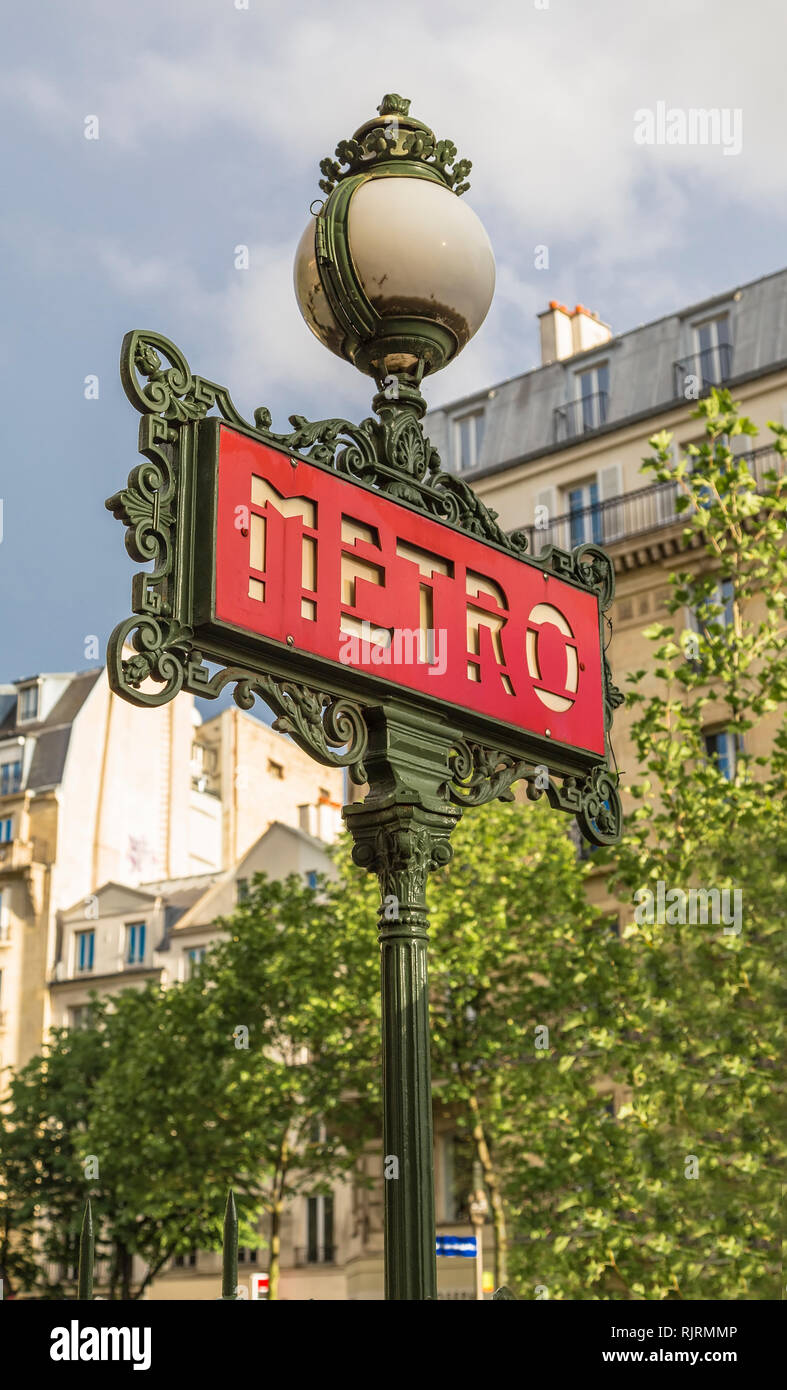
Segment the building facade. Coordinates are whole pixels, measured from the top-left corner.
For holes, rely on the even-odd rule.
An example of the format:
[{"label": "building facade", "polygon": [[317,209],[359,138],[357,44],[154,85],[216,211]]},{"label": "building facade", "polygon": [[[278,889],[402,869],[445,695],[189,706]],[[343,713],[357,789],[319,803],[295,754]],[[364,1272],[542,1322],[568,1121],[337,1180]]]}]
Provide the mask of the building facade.
[{"label": "building facade", "polygon": [[[584,543],[601,543],[610,554],[616,571],[616,597],[612,607],[609,657],[616,684],[624,690],[628,674],[652,665],[652,647],[642,630],[654,621],[666,621],[670,572],[706,563],[702,551],[687,552],[680,541],[684,523],[677,509],[678,485],[654,483],[641,470],[642,460],[653,453],[647,440],[662,429],[672,432],[675,454],[703,441],[702,424],[690,416],[712,386],[727,386],[760,431],[760,437],[737,436],[731,441],[734,452],[747,453],[755,476],[784,465],[769,443],[768,420],[787,424],[787,269],[739,287],[618,336],[581,304],[571,310],[554,300],[539,317],[542,361],[538,368],[427,414],[424,427],[446,466],[467,480],[507,531],[525,529],[532,555],[548,544],[568,550]],[[622,775],[623,808],[627,810],[627,786],[638,774],[628,730],[635,713],[623,707],[614,715],[613,746]],[[706,746],[732,772],[736,750],[721,721],[721,711],[708,706]],[[747,737],[747,752],[756,757],[770,746],[772,724],[766,720]],[[590,886],[591,896],[606,901],[600,876]],[[683,626],[695,627],[697,618],[687,609]],[[651,689],[648,674],[639,689]]]},{"label": "building facade", "polygon": [[41,674],[0,687],[0,1069],[20,1066],[39,1049],[54,1019],[49,983],[64,961],[59,952],[60,913],[81,901],[85,911],[93,910],[97,890],[110,883],[124,893],[145,883],[196,880],[234,866],[275,819],[334,839],[339,827],[343,790],[342,771],[320,767],[287,738],[241,710],[224,711],[203,723],[192,696],[183,693],[162,708],[138,709],[111,693],[104,670],[79,673]]}]

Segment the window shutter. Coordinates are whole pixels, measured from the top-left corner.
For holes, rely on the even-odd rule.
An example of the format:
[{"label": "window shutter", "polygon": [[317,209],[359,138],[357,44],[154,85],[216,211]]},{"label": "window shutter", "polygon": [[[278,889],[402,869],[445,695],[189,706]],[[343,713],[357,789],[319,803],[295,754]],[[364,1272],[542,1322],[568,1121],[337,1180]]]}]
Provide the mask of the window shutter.
[{"label": "window shutter", "polygon": [[605,543],[615,540],[624,534],[624,506],[622,500],[622,476],[620,463],[614,463],[599,470],[598,479],[600,500],[606,503],[618,498],[617,504],[605,507],[602,515],[603,521],[602,536]]}]

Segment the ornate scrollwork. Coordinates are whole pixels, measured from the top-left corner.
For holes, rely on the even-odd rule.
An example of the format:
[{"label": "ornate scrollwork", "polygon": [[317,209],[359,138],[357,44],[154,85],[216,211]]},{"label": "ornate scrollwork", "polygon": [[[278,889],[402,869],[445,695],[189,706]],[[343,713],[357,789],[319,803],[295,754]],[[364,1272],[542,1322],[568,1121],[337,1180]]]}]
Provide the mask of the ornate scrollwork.
[{"label": "ornate scrollwork", "polygon": [[558,780],[544,768],[477,743],[459,742],[449,757],[452,779],[443,790],[454,804],[476,806],[495,800],[514,801],[511,785],[518,780],[527,781],[527,799],[538,800],[545,792],[551,807],[575,814],[581,833],[587,840],[599,846],[617,843],[622,832],[622,808],[617,788],[618,777],[601,764],[593,769],[583,783],[571,775]]},{"label": "ornate scrollwork", "polygon": [[423,164],[435,172],[446,186],[459,196],[470,188],[467,177],[473,165],[467,159],[457,160],[457,148],[450,140],[437,140],[432,131],[409,118],[410,101],[396,94],[387,94],[377,108],[382,124],[362,129],[357,138],[340,141],[335,150],[335,158],[324,158],[319,165],[323,177],[318,185],[328,195],[345,178],[366,171],[377,163],[402,159]]},{"label": "ornate scrollwork", "polygon": [[618,777],[604,765],[595,766],[583,782],[572,776],[563,778],[562,785],[550,776],[542,788],[535,778],[528,778],[527,794],[529,799],[536,800],[545,792],[551,807],[574,813],[582,834],[589,842],[598,846],[607,846],[619,842],[622,832],[623,816],[618,787]]},{"label": "ornate scrollwork", "polygon": [[[226,388],[193,374],[182,352],[162,335],[135,330],[124,339],[120,374],[129,399],[150,423],[142,422],[159,468],[169,470],[165,487],[163,470],[159,506],[163,509],[153,522],[152,482],[146,493],[138,469],[132,472],[126,489],[109,499],[106,506],[127,525],[147,525],[164,539],[164,520],[172,524],[173,470],[162,449],[177,438],[175,426],[204,418],[214,406],[226,421],[253,433],[263,442],[372,486],[393,500],[402,501],[481,540],[489,541],[520,557],[528,546],[524,530],[507,535],[498,524],[496,512],[486,506],[464,481],[443,470],[438,452],[425,435],[419,416],[425,406],[419,393],[401,384],[401,398],[388,399],[383,391],[374,401],[380,418],[368,417],[358,425],[336,417],[313,422],[300,415],[290,415],[290,433],[272,432],[270,411],[263,406],[255,409],[253,426],[238,413]],[[167,572],[168,556],[164,553],[157,568],[162,578]],[[133,558],[151,559],[138,544]]]},{"label": "ornate scrollwork", "polygon": [[[323,764],[334,767],[347,767],[351,779],[361,786],[367,779],[363,759],[369,739],[362,705],[294,681],[233,666],[212,674],[193,644],[192,630],[144,616],[128,618],[114,630],[108,645],[108,669],[111,688],[138,706],[156,707],[165,704],[182,690],[204,698],[215,698],[229,685],[234,684],[233,700],[241,709],[250,710],[259,695],[276,715],[273,729],[290,735],[295,743]],[[159,689],[147,690],[141,688],[149,679],[159,683]],[[123,655],[129,642],[136,652],[132,657]]]},{"label": "ornate scrollwork", "polygon": [[598,595],[601,610],[606,611],[612,603],[615,591],[615,578],[613,562],[605,551],[591,542],[576,547],[572,552],[550,545],[542,548],[538,561],[547,569],[559,576],[573,581]]},{"label": "ornate scrollwork", "polygon": [[532,764],[476,743],[461,741],[456,745],[449,758],[452,780],[446,785],[445,790],[450,800],[459,805],[481,805],[496,799],[509,802],[514,800],[514,794],[510,789],[513,783],[527,776],[532,769]]},{"label": "ornate scrollwork", "polygon": [[[191,630],[149,615],[130,617],[115,628],[108,642],[107,661],[109,681],[112,689],[137,706],[156,707],[171,701],[186,685],[191,648]],[[156,682],[158,687],[149,691],[141,688],[149,680]],[[134,649],[135,655],[127,658],[123,652],[129,643]]]},{"label": "ornate scrollwork", "polygon": [[[271,424],[270,412],[262,406],[255,411],[253,427],[236,409],[227,388],[192,373],[184,355],[173,343],[162,335],[150,331],[136,330],[125,335],[121,350],[120,374],[123,387],[132,405],[143,414],[152,414],[177,425],[202,419],[215,405],[226,422],[250,429],[266,430]],[[174,430],[166,436],[171,442],[177,437]]]}]

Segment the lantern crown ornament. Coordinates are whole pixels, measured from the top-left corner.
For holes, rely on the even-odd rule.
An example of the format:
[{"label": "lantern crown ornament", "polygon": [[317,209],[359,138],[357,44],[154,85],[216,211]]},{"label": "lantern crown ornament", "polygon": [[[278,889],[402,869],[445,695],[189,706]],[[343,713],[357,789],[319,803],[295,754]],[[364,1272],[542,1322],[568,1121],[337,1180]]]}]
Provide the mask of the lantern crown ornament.
[{"label": "lantern crown ornament", "polygon": [[430,128],[410,115],[410,100],[390,93],[379,103],[378,116],[365,122],[320,165],[325,202],[312,204],[313,216],[300,241],[295,257],[294,280],[299,307],[308,326],[324,345],[381,384],[392,375],[416,386],[424,375],[441,369],[457,355],[481,326],[491,304],[495,281],[494,255],[484,226],[460,196],[468,189],[469,160],[457,160],[457,147],[450,141],[437,139]]}]

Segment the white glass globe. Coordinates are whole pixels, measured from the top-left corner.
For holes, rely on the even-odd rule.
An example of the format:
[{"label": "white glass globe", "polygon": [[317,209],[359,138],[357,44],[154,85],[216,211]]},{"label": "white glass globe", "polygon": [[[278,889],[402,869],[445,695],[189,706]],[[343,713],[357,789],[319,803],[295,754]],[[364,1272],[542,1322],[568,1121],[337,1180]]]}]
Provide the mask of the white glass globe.
[{"label": "white glass globe", "polygon": [[[451,330],[460,351],[481,326],[491,304],[495,282],[494,253],[483,225],[469,205],[443,185],[425,178],[396,175],[366,179],[353,193],[348,210],[348,242],[355,270],[363,291],[382,319],[419,317]],[[294,280],[300,309],[309,327],[328,348],[342,355],[343,334],[323,291],[317,268],[313,220],[304,232],[296,254]]]}]

